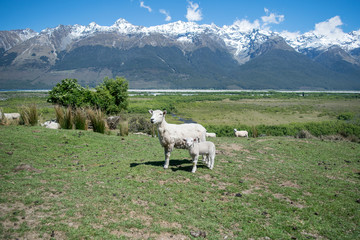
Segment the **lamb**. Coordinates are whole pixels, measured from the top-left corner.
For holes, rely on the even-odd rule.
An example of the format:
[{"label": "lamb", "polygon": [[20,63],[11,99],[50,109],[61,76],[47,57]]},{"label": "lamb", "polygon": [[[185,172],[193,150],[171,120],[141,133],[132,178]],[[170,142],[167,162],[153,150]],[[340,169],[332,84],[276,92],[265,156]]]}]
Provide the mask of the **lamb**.
[{"label": "lamb", "polygon": [[248,132],[246,131],[237,131],[237,129],[234,129],[234,133],[235,137],[247,137],[248,139]]},{"label": "lamb", "polygon": [[165,114],[166,116],[167,111],[155,110],[149,110],[150,115],[152,113],[151,122],[157,126],[158,135],[161,146],[164,148],[165,158],[164,169],[167,169],[169,166],[169,161],[171,153],[174,148],[186,149],[186,145],[183,139],[188,137],[193,138],[199,138],[200,142],[206,141],[206,129],[202,125],[198,124],[179,124],[181,125],[173,124],[168,124],[165,119]]},{"label": "lamb", "polygon": [[183,139],[186,143],[186,145],[193,160],[193,164],[192,173],[195,173],[197,168],[197,163],[199,155],[205,155],[206,157],[206,162],[209,169],[213,169],[214,165],[215,155],[215,151],[216,151],[214,143],[213,143],[209,141],[202,142],[198,142],[197,139],[189,138],[185,138],[187,139]]}]

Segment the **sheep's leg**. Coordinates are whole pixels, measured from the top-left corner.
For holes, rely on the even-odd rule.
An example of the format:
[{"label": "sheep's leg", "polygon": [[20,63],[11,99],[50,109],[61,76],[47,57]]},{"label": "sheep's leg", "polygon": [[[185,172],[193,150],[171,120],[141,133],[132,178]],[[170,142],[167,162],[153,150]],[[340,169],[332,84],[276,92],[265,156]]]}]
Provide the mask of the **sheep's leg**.
[{"label": "sheep's leg", "polygon": [[214,166],[215,154],[214,154],[208,158],[210,158],[210,165],[209,163],[210,167],[208,167],[212,170]]},{"label": "sheep's leg", "polygon": [[206,156],[206,161],[207,159],[206,163],[207,167],[211,169],[211,165],[212,161],[211,155],[203,155]]},{"label": "sheep's leg", "polygon": [[164,169],[167,169],[169,166],[169,161],[171,153],[171,148],[164,148],[165,158]]},{"label": "sheep's leg", "polygon": [[197,165],[198,157],[200,156],[195,156],[193,159],[193,164],[192,173],[195,173],[197,169]]}]

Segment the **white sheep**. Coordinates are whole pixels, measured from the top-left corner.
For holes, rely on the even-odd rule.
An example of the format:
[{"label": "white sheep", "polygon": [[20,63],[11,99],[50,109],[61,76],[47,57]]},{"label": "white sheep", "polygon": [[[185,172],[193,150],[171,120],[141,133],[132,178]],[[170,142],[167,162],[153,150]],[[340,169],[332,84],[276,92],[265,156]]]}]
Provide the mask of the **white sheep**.
[{"label": "white sheep", "polygon": [[245,131],[237,131],[237,129],[234,129],[234,133],[235,137],[247,137],[248,139],[248,131],[243,130]]},{"label": "white sheep", "polygon": [[20,119],[20,113],[4,113],[0,112],[0,119],[2,119],[3,115],[5,119],[11,120],[15,120]]},{"label": "white sheep", "polygon": [[61,128],[59,123],[58,123],[54,121],[47,121],[42,124],[40,125],[50,129],[59,129]]},{"label": "white sheep", "polygon": [[181,125],[173,124],[168,124],[165,119],[166,111],[156,110],[148,110],[151,115],[152,113],[151,122],[157,126],[158,135],[161,146],[164,148],[165,158],[164,169],[167,169],[169,165],[169,161],[171,153],[174,148],[186,149],[186,145],[183,139],[188,137],[193,138],[199,138],[200,141],[206,141],[206,129],[202,125],[190,123],[191,124],[179,124]]},{"label": "white sheep", "polygon": [[207,131],[206,136],[207,137],[216,137],[216,133],[208,133]]},{"label": "white sheep", "polygon": [[198,142],[197,139],[189,138],[185,138],[187,139],[183,139],[186,143],[186,147],[188,148],[190,156],[192,157],[193,161],[193,166],[192,173],[195,173],[197,168],[197,163],[199,155],[203,155],[206,156],[206,162],[209,169],[213,169],[214,166],[215,154],[216,151],[214,143],[213,143],[209,141],[202,142]]}]

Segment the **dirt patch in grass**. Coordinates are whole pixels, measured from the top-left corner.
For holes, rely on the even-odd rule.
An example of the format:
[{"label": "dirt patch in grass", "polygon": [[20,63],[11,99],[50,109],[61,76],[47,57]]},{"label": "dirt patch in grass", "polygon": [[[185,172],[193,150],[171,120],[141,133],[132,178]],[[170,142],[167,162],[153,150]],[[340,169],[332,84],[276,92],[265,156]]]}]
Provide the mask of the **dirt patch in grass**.
[{"label": "dirt patch in grass", "polygon": [[161,220],[160,225],[162,228],[166,228],[181,229],[182,227],[183,226],[179,223],[173,222],[162,221]]},{"label": "dirt patch in grass", "polygon": [[285,187],[289,187],[299,189],[302,187],[297,184],[290,181],[286,181],[281,184],[280,185],[280,186]]},{"label": "dirt patch in grass", "polygon": [[139,199],[133,199],[132,202],[133,204],[141,206],[145,208],[145,209],[149,207],[149,203],[146,201]]},{"label": "dirt patch in grass", "polygon": [[43,172],[35,168],[30,165],[26,164],[22,164],[14,168],[14,172],[25,171],[40,173]]},{"label": "dirt patch in grass", "polygon": [[179,234],[174,234],[165,232],[165,233],[156,234],[152,233],[146,232],[146,230],[143,230],[131,228],[132,229],[128,229],[128,231],[117,230],[111,231],[111,234],[116,236],[117,237],[122,237],[124,236],[131,239],[147,239],[151,238],[158,239],[168,239],[181,240],[185,240],[190,239],[189,237]]},{"label": "dirt patch in grass", "polygon": [[218,145],[218,148],[226,151],[239,151],[249,153],[251,152],[249,150],[244,148],[241,144],[231,143],[233,144],[224,144]]},{"label": "dirt patch in grass", "polygon": [[221,144],[217,146],[217,149],[216,154],[218,155],[222,155],[230,157],[236,157],[238,152],[245,153],[250,153],[250,151],[249,150],[244,148],[241,144],[237,144],[233,143],[231,144]]},{"label": "dirt patch in grass", "polygon": [[278,193],[272,195],[277,199],[286,201],[286,202],[295,207],[302,209],[306,207],[305,205],[301,204],[291,200],[291,199],[287,197],[282,194]]},{"label": "dirt patch in grass", "polygon": [[178,179],[174,179],[160,180],[158,181],[160,185],[165,185],[171,183],[175,183],[184,184],[189,183],[192,181],[188,178],[176,178]]},{"label": "dirt patch in grass", "polygon": [[[4,229],[7,230],[15,229],[19,229],[22,224],[25,224],[31,228],[35,228],[41,224],[41,220],[49,216],[44,212],[50,208],[42,205],[31,205],[27,206],[19,202],[9,204],[7,203],[0,203],[0,217],[6,219],[2,224]],[[37,237],[33,239],[38,239]]]}]

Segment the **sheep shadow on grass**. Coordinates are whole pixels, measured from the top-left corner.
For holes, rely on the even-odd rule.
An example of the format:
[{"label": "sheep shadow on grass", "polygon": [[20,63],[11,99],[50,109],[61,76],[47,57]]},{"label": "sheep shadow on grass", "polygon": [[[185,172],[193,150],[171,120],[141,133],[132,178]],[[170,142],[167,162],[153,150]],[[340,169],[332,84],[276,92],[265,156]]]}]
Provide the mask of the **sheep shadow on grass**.
[{"label": "sheep shadow on grass", "polygon": [[[192,162],[191,160],[183,159],[185,160],[173,159],[175,160],[170,160],[169,170],[174,171],[172,172],[181,171],[191,172],[191,171],[193,167]],[[131,168],[136,167],[140,165],[148,165],[152,166],[161,167],[162,168],[164,164],[164,161],[149,161],[147,162],[135,163],[131,163],[130,166]],[[197,168],[207,168],[206,166],[199,161],[197,165]]]}]

